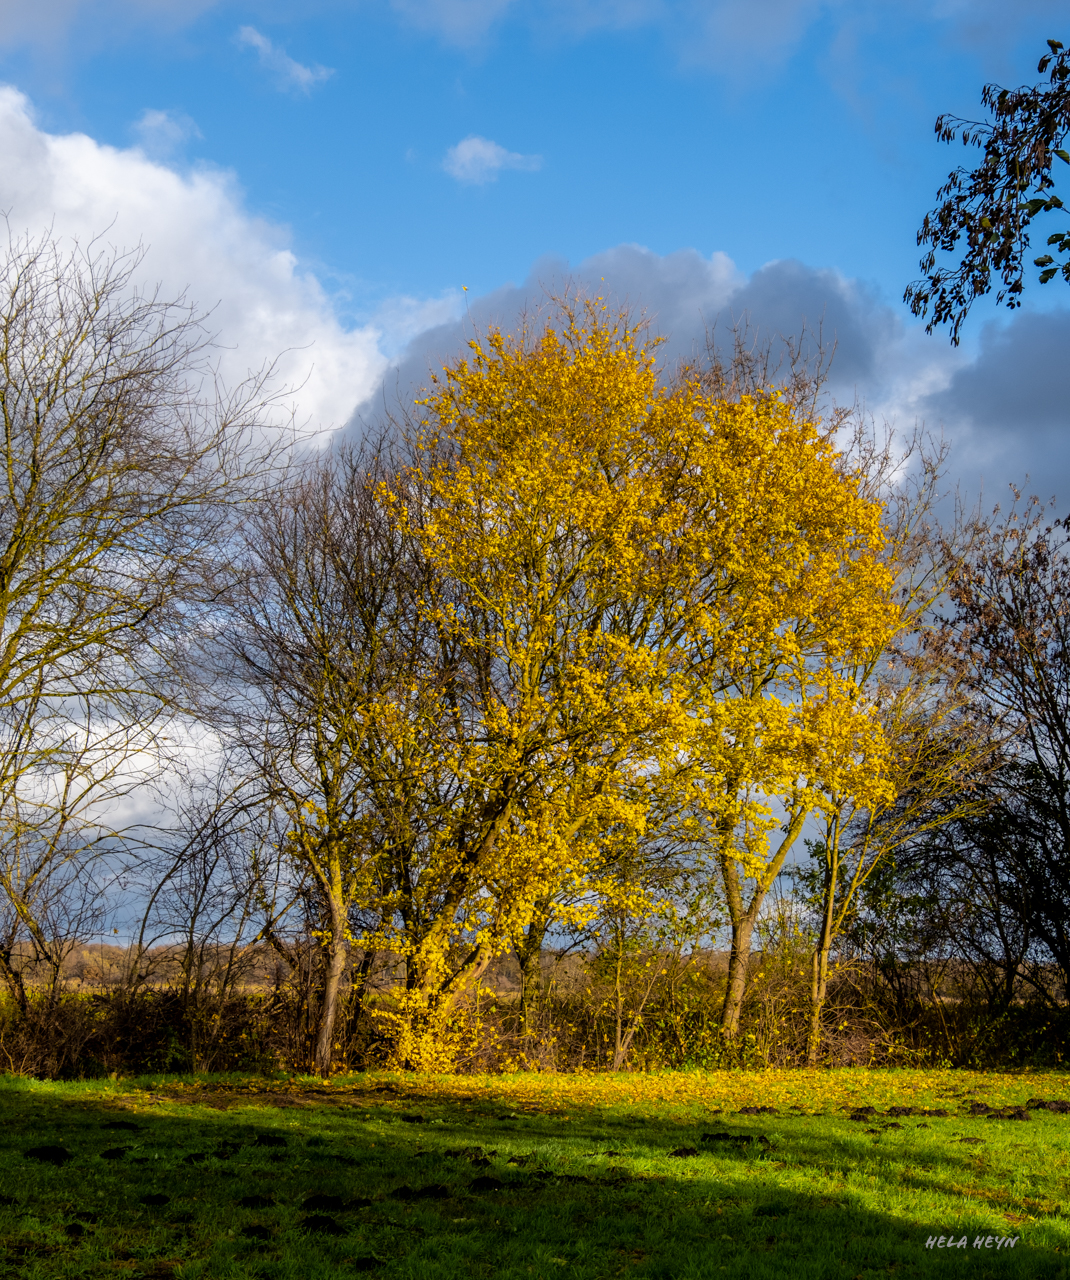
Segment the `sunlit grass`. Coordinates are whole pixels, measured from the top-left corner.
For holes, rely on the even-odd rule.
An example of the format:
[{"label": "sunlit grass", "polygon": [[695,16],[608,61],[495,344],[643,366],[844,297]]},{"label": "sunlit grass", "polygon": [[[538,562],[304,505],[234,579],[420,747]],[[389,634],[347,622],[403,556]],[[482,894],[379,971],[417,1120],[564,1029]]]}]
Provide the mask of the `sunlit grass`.
[{"label": "sunlit grass", "polygon": [[[967,1115],[971,1102],[1001,1107],[1070,1096],[1067,1075],[847,1070],[804,1072],[428,1078],[381,1073],[338,1079],[155,1076],[129,1080],[65,1084],[8,1079],[0,1085],[1,1273],[49,1280],[104,1276],[314,1279],[358,1274],[460,1280],[476,1277],[709,1277],[1064,1276],[1070,1236],[1062,1211],[1070,1182],[1070,1117],[1034,1110],[1027,1121]],[[948,1116],[849,1116],[865,1106],[947,1111]],[[926,1249],[929,1236],[968,1240],[964,1248]],[[23,1153],[49,1145],[62,1149],[53,1165]],[[1019,1239],[1013,1250],[973,1245],[990,1237]],[[774,1107],[776,1114],[739,1115],[752,1106]]]}]

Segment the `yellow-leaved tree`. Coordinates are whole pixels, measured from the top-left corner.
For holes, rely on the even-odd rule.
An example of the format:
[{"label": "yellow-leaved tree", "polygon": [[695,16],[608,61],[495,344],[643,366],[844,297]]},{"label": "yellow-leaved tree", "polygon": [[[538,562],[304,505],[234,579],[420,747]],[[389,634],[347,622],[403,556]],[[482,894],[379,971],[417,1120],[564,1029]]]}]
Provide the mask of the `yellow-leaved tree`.
[{"label": "yellow-leaved tree", "polygon": [[771,388],[712,406],[711,428],[724,458],[713,481],[720,486],[716,536],[726,584],[717,618],[698,613],[690,639],[698,676],[691,689],[696,725],[689,779],[690,830],[718,864],[731,936],[721,1031],[731,1039],[738,1031],[754,929],[765,899],[812,812],[824,809],[830,788],[867,804],[887,798],[889,758],[880,720],[872,701],[851,677],[847,658],[886,644],[900,624],[901,611],[891,599],[892,573],[885,560],[880,504],[866,496],[863,475],[846,463],[834,447],[834,426],[824,427]]},{"label": "yellow-leaved tree", "polygon": [[[550,901],[569,901],[573,924],[592,906],[625,832],[642,832],[659,787],[686,795],[721,864],[741,962],[761,897],[783,858],[769,849],[770,830],[786,821],[791,838],[831,774],[856,787],[881,787],[881,728],[849,681],[840,679],[833,661],[895,623],[887,569],[880,561],[880,509],[864,498],[825,433],[772,391],[729,402],[709,393],[697,373],[665,378],[642,328],[596,301],[561,305],[544,328],[509,337],[494,329],[434,381],[411,439],[413,462],[384,497],[433,570],[416,606],[447,641],[456,663],[443,686],[436,767],[454,779],[435,823],[427,823],[419,880],[411,877],[383,917],[405,911],[421,925],[391,943],[405,950],[409,979],[400,1011],[402,1058],[413,1066],[430,1063],[457,997]],[[732,906],[748,877],[760,896],[746,907]]]},{"label": "yellow-leaved tree", "polygon": [[398,521],[438,571],[420,604],[458,664],[443,688],[440,755],[454,781],[440,822],[426,823],[420,875],[399,886],[395,912],[421,923],[393,944],[406,947],[409,981],[403,1008],[402,1058],[415,1066],[434,1061],[455,1000],[529,922],[539,900],[571,888],[576,919],[600,871],[602,832],[642,827],[645,811],[636,777],[654,761],[673,754],[689,729],[673,687],[672,655],[657,643],[660,580],[650,549],[669,538],[679,513],[665,510],[660,474],[666,445],[687,408],[661,389],[653,359],[629,323],[594,306],[564,312],[535,339],[524,332],[515,340],[495,331],[431,387],[413,443],[416,458],[394,497]]}]

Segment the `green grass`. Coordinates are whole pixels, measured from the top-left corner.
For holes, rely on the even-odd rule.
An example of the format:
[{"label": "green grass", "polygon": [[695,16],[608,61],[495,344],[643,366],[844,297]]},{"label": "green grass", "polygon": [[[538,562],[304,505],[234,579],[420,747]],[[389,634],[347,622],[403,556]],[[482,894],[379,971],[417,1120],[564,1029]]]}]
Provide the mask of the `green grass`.
[{"label": "green grass", "polygon": [[[967,1116],[968,1102],[1021,1103],[1031,1097],[1070,1098],[1070,1077],[857,1071],[558,1077],[426,1078],[379,1074],[333,1081],[200,1077],[72,1084],[0,1079],[0,1275],[62,1280],[118,1277],[318,1280],[359,1274],[412,1280],[574,1280],[733,1277],[780,1280],[890,1276],[1067,1277],[1070,1117],[1035,1110],[1028,1122]],[[893,1103],[950,1111],[949,1117],[849,1119],[848,1111],[869,1102],[883,1112]],[[57,1166],[24,1155],[31,1147],[62,1146],[72,1157]],[[975,1237],[1019,1237],[1014,1250],[972,1247]],[[932,1236],[968,1237],[966,1248],[925,1249]],[[776,1115],[736,1115],[747,1104],[775,1105]],[[303,1207],[315,1195],[337,1198],[342,1207]],[[719,1132],[738,1140],[703,1141],[702,1134]],[[263,1197],[261,1207],[240,1206],[250,1196]]]}]

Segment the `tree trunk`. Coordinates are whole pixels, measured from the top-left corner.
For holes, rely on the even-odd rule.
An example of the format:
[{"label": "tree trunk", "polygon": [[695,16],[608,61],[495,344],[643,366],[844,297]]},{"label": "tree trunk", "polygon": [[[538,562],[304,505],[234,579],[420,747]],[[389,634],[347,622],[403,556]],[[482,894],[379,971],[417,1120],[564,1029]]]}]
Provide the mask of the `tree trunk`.
[{"label": "tree trunk", "polygon": [[352,992],[353,1001],[361,1008],[363,1005],[374,964],[378,953],[374,948],[365,947],[359,967],[353,977]]},{"label": "tree trunk", "polygon": [[28,1000],[21,970],[14,967],[12,946],[0,947],[0,973],[7,984],[18,1005],[21,1014],[25,1016],[28,1010]]},{"label": "tree trunk", "polygon": [[[813,955],[810,1023],[807,1044],[807,1065],[812,1067],[817,1065],[821,1036],[821,1017],[827,994],[829,946],[820,944]],[[823,929],[822,944],[826,937]]]},{"label": "tree trunk", "polygon": [[612,1063],[612,1071],[618,1071],[622,1067],[627,1050],[622,1041],[624,1004],[622,988],[623,938],[618,935],[615,971],[615,985],[614,989],[615,1009],[615,1029],[614,1052]]},{"label": "tree trunk", "polygon": [[785,829],[782,842],[765,867],[761,880],[756,883],[750,902],[744,907],[738,865],[728,846],[731,831],[721,831],[722,846],[719,857],[732,934],[727,983],[722,1015],[722,1035],[727,1039],[734,1039],[738,1033],[742,1004],[746,988],[753,932],[764,899],[780,871],[792,846],[799,835],[808,810],[800,807],[795,809]]},{"label": "tree trunk", "polygon": [[520,1019],[520,1032],[525,1044],[529,1044],[537,1034],[542,992],[542,977],[541,958],[543,945],[549,922],[548,910],[537,908],[537,913],[515,948],[521,974]]},{"label": "tree trunk", "polygon": [[838,832],[831,847],[826,841],[826,879],[824,911],[820,931],[812,962],[811,1007],[807,1046],[807,1064],[812,1067],[817,1065],[821,1036],[821,1016],[827,995],[829,958],[834,930],[835,899],[838,880]]},{"label": "tree trunk", "polygon": [[746,987],[753,931],[757,915],[757,907],[752,903],[751,908],[731,921],[732,939],[729,961],[727,985],[722,1014],[722,1032],[725,1037],[734,1039],[738,1033],[741,1009]]},{"label": "tree trunk", "polygon": [[319,1014],[319,1021],[315,1051],[315,1069],[322,1078],[329,1078],[333,1057],[333,1041],[338,1012],[339,994],[348,956],[348,949],[345,932],[345,914],[340,905],[332,900],[331,905],[331,935],[327,950],[327,964],[323,994]]}]

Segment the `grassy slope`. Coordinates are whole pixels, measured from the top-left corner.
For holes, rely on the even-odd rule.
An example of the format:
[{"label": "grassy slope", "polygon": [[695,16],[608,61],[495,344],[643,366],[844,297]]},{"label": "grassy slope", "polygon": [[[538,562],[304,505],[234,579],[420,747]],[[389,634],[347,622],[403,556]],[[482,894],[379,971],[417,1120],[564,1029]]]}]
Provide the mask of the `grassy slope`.
[{"label": "grassy slope", "polygon": [[[763,1280],[885,1276],[1067,1277],[1070,1231],[1059,1207],[1067,1201],[1070,1117],[1035,1111],[1028,1122],[967,1117],[968,1102],[1022,1103],[1031,1097],[1070,1098],[1068,1076],[848,1070],[824,1072],[430,1079],[380,1074],[331,1082],[161,1078],[85,1084],[0,1080],[0,1197],[0,1275],[59,1280],[108,1276],[324,1279],[360,1273],[422,1280],[745,1277]],[[846,1111],[864,1105],[946,1108],[950,1118],[850,1121]],[[27,1148],[50,1144],[66,1148],[73,1158],[56,1166],[25,1157]],[[972,1248],[977,1236],[1020,1236],[1014,1252]],[[925,1250],[932,1234],[970,1237],[966,1249]],[[307,1197],[337,1196],[343,1207],[302,1208]],[[774,1105],[778,1115],[732,1115],[745,1105]],[[702,1143],[708,1131],[755,1141]],[[275,1202],[256,1208],[239,1206],[249,1195]],[[169,1197],[164,1206],[142,1204],[151,1195]],[[129,1148],[112,1160],[101,1152]]]}]

